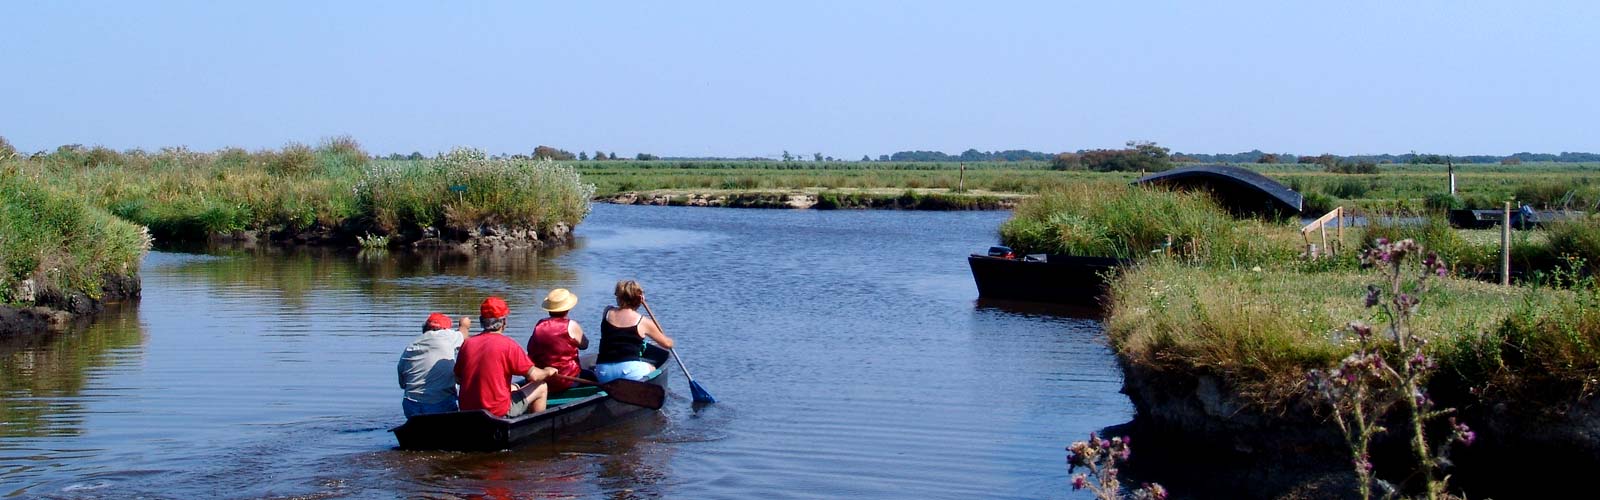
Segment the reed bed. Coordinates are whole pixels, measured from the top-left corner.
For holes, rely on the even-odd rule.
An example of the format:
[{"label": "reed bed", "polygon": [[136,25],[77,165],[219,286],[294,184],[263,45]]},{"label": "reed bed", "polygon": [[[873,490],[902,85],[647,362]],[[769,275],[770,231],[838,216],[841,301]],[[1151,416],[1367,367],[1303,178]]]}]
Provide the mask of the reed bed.
[{"label": "reed bed", "polygon": [[193,240],[240,231],[260,231],[283,235],[322,231],[354,241],[355,235],[419,234],[429,229],[468,231],[480,225],[522,226],[545,232],[558,224],[575,225],[586,216],[593,190],[572,167],[547,161],[494,159],[477,150],[461,149],[422,161],[372,161],[352,139],[334,138],[312,147],[292,143],[280,149],[252,152],[231,148],[205,153],[170,147],[157,153],[70,148],[16,162],[17,168],[62,192],[69,193],[122,218],[147,227],[160,241]]}]

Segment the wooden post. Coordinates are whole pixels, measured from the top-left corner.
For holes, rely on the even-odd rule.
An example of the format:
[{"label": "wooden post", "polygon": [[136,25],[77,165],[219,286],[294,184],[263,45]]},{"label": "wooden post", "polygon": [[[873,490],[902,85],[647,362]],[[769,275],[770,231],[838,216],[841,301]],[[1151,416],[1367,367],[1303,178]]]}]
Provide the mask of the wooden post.
[{"label": "wooden post", "polygon": [[957,193],[964,193],[964,162],[959,164],[960,166],[960,172],[958,178],[958,186]]},{"label": "wooden post", "polygon": [[1344,210],[1342,206],[1335,208],[1339,213],[1337,217],[1336,233],[1337,243],[1342,251],[1342,245],[1344,241]]},{"label": "wooden post", "polygon": [[1511,201],[1504,204],[1501,240],[1502,248],[1501,285],[1510,285],[1510,246],[1511,224]]}]

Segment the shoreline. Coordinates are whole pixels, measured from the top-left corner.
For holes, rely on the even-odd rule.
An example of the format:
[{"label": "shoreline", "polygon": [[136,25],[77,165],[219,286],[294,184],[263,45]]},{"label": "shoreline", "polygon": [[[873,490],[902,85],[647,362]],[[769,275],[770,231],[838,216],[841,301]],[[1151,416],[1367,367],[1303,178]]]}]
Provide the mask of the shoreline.
[{"label": "shoreline", "polygon": [[77,325],[89,323],[110,304],[135,303],[139,300],[142,289],[141,278],[137,275],[105,275],[97,298],[82,292],[64,292],[51,289],[35,290],[32,280],[27,280],[19,286],[27,295],[23,297],[32,306],[0,305],[0,339],[6,339],[62,332]]},{"label": "shoreline", "polygon": [[629,191],[593,197],[592,202],[625,205],[682,206],[732,208],[811,209],[821,210],[844,209],[922,210],[927,211],[985,210],[1010,210],[1029,195],[974,190],[962,193],[954,193],[946,189],[903,189],[837,190],[810,189],[762,190],[662,190]]}]

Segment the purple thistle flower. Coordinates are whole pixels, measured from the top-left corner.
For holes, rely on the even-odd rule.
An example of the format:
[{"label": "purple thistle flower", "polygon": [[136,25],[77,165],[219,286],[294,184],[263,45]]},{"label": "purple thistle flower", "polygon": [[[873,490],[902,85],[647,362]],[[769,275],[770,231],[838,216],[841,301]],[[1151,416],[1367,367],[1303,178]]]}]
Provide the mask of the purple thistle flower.
[{"label": "purple thistle flower", "polygon": [[1383,246],[1388,244],[1389,240],[1386,238],[1381,237],[1376,239],[1376,244],[1379,246]]},{"label": "purple thistle flower", "polygon": [[1084,474],[1079,474],[1073,478],[1072,483],[1072,488],[1074,491],[1083,489],[1083,488],[1087,487],[1087,480]]},{"label": "purple thistle flower", "polygon": [[[1381,291],[1376,285],[1367,285],[1367,293],[1365,299],[1365,307],[1373,307],[1378,304],[1381,295]],[[1370,333],[1370,328],[1367,328],[1367,332]]]}]

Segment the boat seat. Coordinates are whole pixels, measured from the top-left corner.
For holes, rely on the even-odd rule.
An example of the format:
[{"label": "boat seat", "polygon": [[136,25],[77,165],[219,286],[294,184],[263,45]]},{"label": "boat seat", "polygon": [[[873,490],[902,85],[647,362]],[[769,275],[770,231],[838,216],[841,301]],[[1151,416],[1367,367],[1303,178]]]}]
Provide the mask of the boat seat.
[{"label": "boat seat", "polygon": [[598,386],[575,386],[552,396],[548,399],[547,406],[553,407],[571,403],[603,392]]}]

